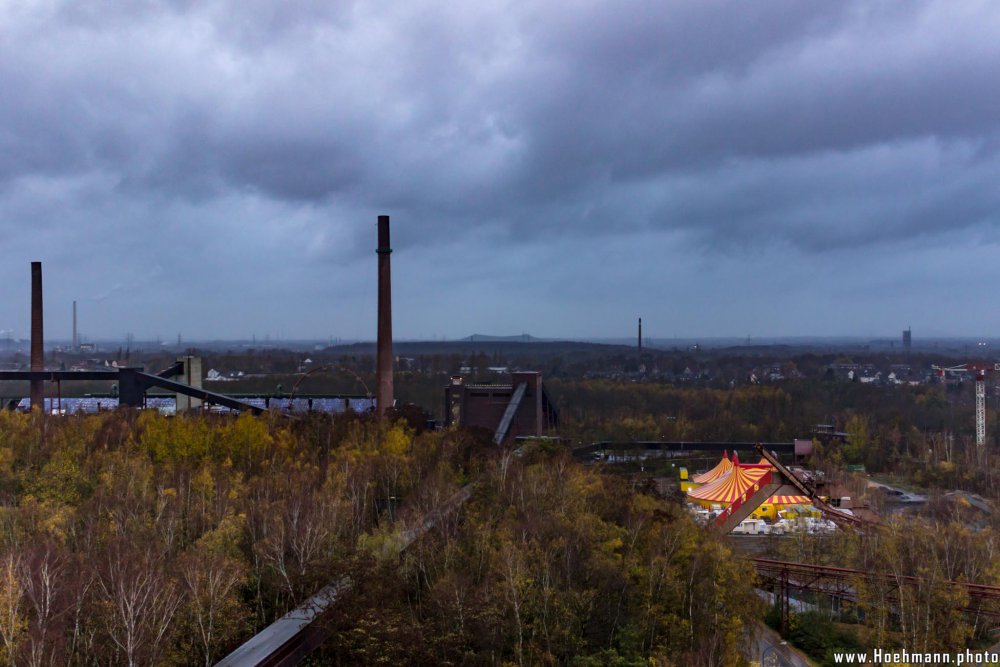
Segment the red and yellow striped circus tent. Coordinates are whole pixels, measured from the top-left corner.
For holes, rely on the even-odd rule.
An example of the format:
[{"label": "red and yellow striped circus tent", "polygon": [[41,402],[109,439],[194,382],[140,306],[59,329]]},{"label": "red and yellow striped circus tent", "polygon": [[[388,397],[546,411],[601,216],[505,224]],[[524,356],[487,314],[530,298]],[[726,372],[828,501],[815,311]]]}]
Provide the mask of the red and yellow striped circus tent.
[{"label": "red and yellow striped circus tent", "polygon": [[804,505],[811,504],[812,501],[807,496],[799,495],[773,495],[767,500],[767,504],[780,505],[784,506],[797,504]]},{"label": "red and yellow striped circus tent", "polygon": [[706,485],[689,491],[688,494],[691,499],[704,503],[730,504],[743,496],[753,494],[755,485],[770,471],[766,468],[760,467],[742,467],[736,464],[729,473]]},{"label": "red and yellow striped circus tent", "polygon": [[691,477],[691,481],[697,484],[707,484],[713,482],[730,472],[733,468],[733,464],[730,460],[727,452],[724,452],[724,456],[716,466],[710,470],[704,473],[696,474]]},{"label": "red and yellow striped circus tent", "polygon": [[[778,505],[783,506],[800,504],[801,505],[807,505],[811,503],[810,497],[802,495],[773,495],[767,500],[765,504]],[[762,456],[757,465],[765,465],[772,469],[774,469],[767,460]]]}]

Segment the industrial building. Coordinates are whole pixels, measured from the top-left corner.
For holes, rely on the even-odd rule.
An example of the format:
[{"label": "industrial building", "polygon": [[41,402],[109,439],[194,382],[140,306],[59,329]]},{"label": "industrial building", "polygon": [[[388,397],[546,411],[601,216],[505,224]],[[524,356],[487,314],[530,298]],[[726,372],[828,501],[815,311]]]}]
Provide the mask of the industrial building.
[{"label": "industrial building", "polygon": [[505,445],[518,437],[541,436],[558,427],[558,413],[544,386],[540,372],[516,372],[511,374],[511,382],[507,384],[466,384],[463,377],[455,376],[445,391],[446,409],[446,426],[475,427],[488,429],[494,432],[494,442]]}]

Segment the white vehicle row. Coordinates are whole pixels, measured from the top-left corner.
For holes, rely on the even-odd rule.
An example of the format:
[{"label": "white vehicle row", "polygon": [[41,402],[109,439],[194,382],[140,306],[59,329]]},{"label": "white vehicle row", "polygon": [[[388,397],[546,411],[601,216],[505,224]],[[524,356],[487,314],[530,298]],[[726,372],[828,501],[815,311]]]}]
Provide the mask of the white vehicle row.
[{"label": "white vehicle row", "polygon": [[[835,532],[836,524],[830,520],[818,518],[798,516],[794,518],[782,518],[777,521],[769,521],[765,519],[749,518],[742,521],[737,527],[733,529],[732,534],[743,535],[784,535],[803,532],[810,534],[825,534]],[[689,508],[699,523],[706,524],[715,519],[721,512],[721,507],[705,508],[689,504]]]}]

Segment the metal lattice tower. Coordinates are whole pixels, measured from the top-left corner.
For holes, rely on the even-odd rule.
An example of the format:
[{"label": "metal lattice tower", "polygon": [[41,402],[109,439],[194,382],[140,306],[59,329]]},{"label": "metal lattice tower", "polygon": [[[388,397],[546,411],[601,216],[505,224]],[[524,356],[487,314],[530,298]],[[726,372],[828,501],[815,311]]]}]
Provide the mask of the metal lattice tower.
[{"label": "metal lattice tower", "polygon": [[985,402],[985,372],[980,372],[977,376],[975,384],[976,424],[976,445],[982,447],[986,445]]},{"label": "metal lattice tower", "polygon": [[986,444],[986,407],[985,403],[986,389],[986,371],[1000,372],[1000,362],[990,364],[974,363],[944,368],[932,364],[932,369],[939,371],[942,382],[948,373],[965,373],[971,371],[976,371],[975,388],[975,403],[976,411],[975,415],[976,437],[976,445],[983,448]]}]

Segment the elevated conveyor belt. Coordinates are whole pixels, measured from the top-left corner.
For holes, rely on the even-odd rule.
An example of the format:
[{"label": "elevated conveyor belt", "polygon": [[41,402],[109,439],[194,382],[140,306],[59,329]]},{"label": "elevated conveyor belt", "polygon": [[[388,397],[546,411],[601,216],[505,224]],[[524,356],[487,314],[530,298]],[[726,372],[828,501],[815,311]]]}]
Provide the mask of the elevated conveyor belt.
[{"label": "elevated conveyor belt", "polygon": [[[326,586],[298,607],[265,628],[219,662],[214,667],[290,667],[297,664],[328,637],[330,629],[323,621],[324,615],[336,601],[339,595],[349,590],[355,584],[350,577],[345,577]],[[447,500],[427,514],[417,525],[398,534],[397,539],[391,549],[401,554],[421,536],[434,528],[446,517],[463,506],[472,495],[473,485],[469,484],[459,490]]]}]

